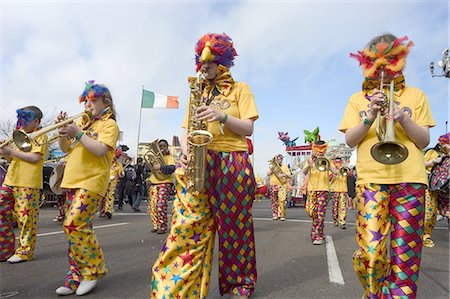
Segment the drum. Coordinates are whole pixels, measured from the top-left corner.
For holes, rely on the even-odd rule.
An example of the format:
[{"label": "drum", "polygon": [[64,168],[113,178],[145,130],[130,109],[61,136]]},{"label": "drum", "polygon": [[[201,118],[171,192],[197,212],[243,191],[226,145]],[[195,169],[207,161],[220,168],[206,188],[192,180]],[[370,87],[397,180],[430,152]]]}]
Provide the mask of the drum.
[{"label": "drum", "polygon": [[444,157],[441,163],[439,164],[434,165],[429,175],[429,190],[432,191],[441,190],[439,191],[444,191],[448,192],[449,186],[449,173],[450,161],[449,156],[445,156],[447,157]]},{"label": "drum", "polygon": [[262,185],[258,186],[256,191],[256,195],[263,196],[267,193],[268,189],[266,185]]},{"label": "drum", "polygon": [[44,191],[49,191],[57,195],[63,194],[63,190],[60,186],[62,179],[64,170],[64,166],[62,164],[56,163],[44,163],[43,171]]}]

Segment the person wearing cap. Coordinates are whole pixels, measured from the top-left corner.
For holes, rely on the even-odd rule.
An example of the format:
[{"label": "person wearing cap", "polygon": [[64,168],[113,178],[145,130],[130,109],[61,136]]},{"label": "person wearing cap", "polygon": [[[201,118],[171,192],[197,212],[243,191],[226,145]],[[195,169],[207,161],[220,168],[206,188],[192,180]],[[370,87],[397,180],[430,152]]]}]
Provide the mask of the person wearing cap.
[{"label": "person wearing cap", "polygon": [[322,140],[318,140],[311,143],[312,155],[307,159],[303,169],[303,174],[308,175],[307,188],[307,200],[305,210],[312,219],[311,236],[312,245],[320,245],[325,244],[324,224],[330,189],[330,175],[336,173],[336,170],[329,160],[327,169],[319,170],[316,165],[317,158],[324,158],[328,146],[326,142]]},{"label": "person wearing cap", "polygon": [[101,202],[100,207],[99,217],[103,218],[106,217],[109,219],[111,219],[114,212],[114,204],[115,194],[117,183],[119,178],[121,178],[125,176],[122,163],[118,159],[122,154],[122,150],[116,147],[115,153],[113,157],[112,163],[110,171],[110,179],[108,187],[107,194],[103,198]]},{"label": "person wearing cap", "polygon": [[[357,157],[356,168],[358,172],[357,187],[356,240],[358,248],[353,255],[353,266],[364,290],[363,298],[415,298],[417,293],[417,284],[421,259],[425,190],[428,182],[424,166],[424,159],[422,151],[429,143],[429,128],[435,125],[426,95],[419,88],[406,86],[403,71],[412,42],[406,43],[408,36],[398,38],[388,32],[371,39],[365,49],[350,56],[357,59],[363,71],[364,80],[361,91],[354,93],[349,100],[339,128],[345,135],[345,140],[349,147],[357,147]],[[394,112],[387,116],[394,121],[395,140],[407,148],[408,156],[401,162],[394,164],[379,163],[371,154],[372,147],[379,142],[375,121],[379,112],[382,117],[386,117],[388,109],[383,109],[386,96],[391,100],[390,84],[393,88]]]},{"label": "person wearing cap", "polygon": [[[36,138],[35,142],[31,142],[31,150],[28,152],[24,152],[9,145],[3,146],[0,150],[0,155],[4,155],[6,159],[10,162],[6,176],[0,190],[0,261],[6,260],[10,263],[16,263],[28,261],[33,258],[36,243],[37,229],[39,214],[39,203],[43,186],[43,164],[48,150],[47,139],[47,135],[44,134]],[[17,120],[16,130],[22,130],[27,133],[31,133],[40,129],[40,125],[43,115],[41,110],[35,106],[28,106],[17,110]],[[15,214],[19,231],[18,242],[18,246],[15,250],[15,236],[13,228],[13,213]]]},{"label": "person wearing cap", "polygon": [[[252,209],[256,185],[246,140],[253,132],[253,123],[259,117],[252,92],[246,83],[235,81],[230,72],[236,53],[231,38],[225,34],[208,33],[201,37],[195,47],[196,70],[205,77],[201,98],[204,104],[197,108],[196,120],[207,122],[207,130],[213,135],[213,140],[207,146],[205,181],[205,189],[196,196],[183,187],[183,175],[187,165],[187,136],[190,104],[183,123],[184,132],[181,141],[182,155],[180,159],[180,167],[175,171],[176,183],[176,194],[173,205],[171,229],[160,253],[152,268],[152,276],[150,292],[151,298],[207,298],[212,267],[214,236],[218,231],[219,285],[220,295],[229,294],[233,298],[247,298],[253,294],[257,281],[256,261]],[[191,77],[188,81],[194,85],[198,77]]]},{"label": "person wearing cap", "polygon": [[[283,164],[283,155],[279,154],[275,156],[275,161],[279,166],[282,173],[278,174],[280,177],[276,176],[272,169],[269,169],[267,173],[270,182],[269,189],[269,197],[271,201],[272,213],[272,220],[278,220],[285,221],[286,217],[286,203],[288,188],[288,181],[291,177],[291,173],[289,169],[286,164]],[[283,178],[287,179],[283,182],[281,181],[282,177]]]},{"label": "person wearing cap", "polygon": [[337,157],[332,161],[337,171],[333,176],[331,182],[331,190],[330,188],[331,196],[332,212],[333,220],[334,224],[338,227],[342,229],[346,229],[347,204],[348,202],[347,176],[342,175],[339,170],[343,168],[343,162],[341,158]]},{"label": "person wearing cap", "polygon": [[[84,295],[90,292],[95,286],[98,280],[107,274],[104,256],[92,226],[93,220],[99,208],[102,198],[106,195],[110,179],[110,172],[117,141],[119,136],[119,129],[115,119],[116,115],[111,94],[108,88],[89,80],[79,98],[80,103],[84,103],[85,108],[91,116],[89,121],[83,120],[73,122],[59,128],[59,144],[63,152],[67,152],[65,169],[61,187],[67,189],[67,213],[63,224],[69,247],[68,251],[69,271],[67,272],[64,285],[56,289],[57,294],[63,296],[73,294]],[[55,122],[61,122],[66,116],[66,112],[61,112]]]}]

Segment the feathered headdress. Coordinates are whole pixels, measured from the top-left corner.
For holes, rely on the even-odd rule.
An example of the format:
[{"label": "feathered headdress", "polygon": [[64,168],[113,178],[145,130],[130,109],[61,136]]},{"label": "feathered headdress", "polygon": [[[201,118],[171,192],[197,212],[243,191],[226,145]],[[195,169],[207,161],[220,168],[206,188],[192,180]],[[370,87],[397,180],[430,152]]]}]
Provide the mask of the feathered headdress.
[{"label": "feathered headdress", "polygon": [[226,67],[229,68],[234,65],[233,61],[235,56],[237,56],[237,53],[233,46],[233,43],[230,37],[224,33],[222,34],[211,33],[207,33],[199,39],[195,47],[195,53],[196,69],[197,73],[200,70],[202,63],[207,62],[213,61]]},{"label": "feathered headdress", "polygon": [[446,134],[440,136],[438,140],[440,144],[450,144],[450,133],[446,133]]},{"label": "feathered headdress", "polygon": [[408,36],[404,36],[389,43],[387,42],[381,42],[373,44],[356,54],[350,52],[350,57],[357,59],[362,67],[364,77],[367,78],[375,79],[379,77],[380,67],[383,66],[385,72],[393,76],[400,74],[404,68],[406,63],[406,56],[408,55],[410,47],[411,47],[415,44],[410,40],[406,45],[401,43],[408,40]]},{"label": "feathered headdress", "polygon": [[104,96],[108,93],[109,93],[109,89],[103,85],[95,84],[95,80],[89,80],[89,81],[85,83],[85,88],[83,92],[79,97],[79,102],[85,102],[86,98],[91,99]]},{"label": "feathered headdress", "polygon": [[325,141],[321,140],[317,140],[317,141],[311,143],[312,154],[316,156],[323,156],[326,152],[328,145]]}]

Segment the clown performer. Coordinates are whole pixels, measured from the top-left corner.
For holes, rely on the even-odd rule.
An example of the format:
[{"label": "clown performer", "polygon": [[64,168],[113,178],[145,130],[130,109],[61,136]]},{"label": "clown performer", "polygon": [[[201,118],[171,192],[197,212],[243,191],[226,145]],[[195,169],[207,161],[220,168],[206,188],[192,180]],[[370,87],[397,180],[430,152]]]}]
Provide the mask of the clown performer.
[{"label": "clown performer", "polygon": [[[103,253],[92,227],[92,223],[101,201],[106,194],[110,180],[110,173],[115,149],[119,134],[119,129],[115,120],[116,115],[110,91],[107,87],[88,81],[79,99],[80,103],[84,103],[86,111],[91,116],[89,120],[84,118],[76,122],[69,123],[59,129],[59,144],[62,151],[67,153],[65,171],[61,186],[67,189],[67,210],[66,217],[63,223],[69,246],[68,251],[69,268],[64,285],[56,289],[57,295],[69,295],[75,293],[80,296],[88,293],[95,287],[97,280],[103,277],[107,272]],[[55,122],[59,122],[66,118],[66,112],[61,112]]]},{"label": "clown performer", "polygon": [[[286,217],[286,203],[288,188],[288,181],[291,177],[290,171],[286,164],[283,164],[283,156],[279,154],[275,156],[275,161],[274,161],[277,165],[269,165],[269,170],[267,174],[269,178],[269,197],[271,201],[272,205],[272,220],[278,220],[285,221]],[[276,168],[279,168],[279,173],[276,173]]]},{"label": "clown performer", "polygon": [[[231,38],[225,34],[212,34],[208,33],[200,38],[195,47],[197,69],[205,78],[204,83],[200,83],[197,77],[188,78],[195,95],[196,86],[200,85],[201,97],[191,96],[183,126],[185,128],[181,143],[182,155],[180,159],[181,167],[176,170],[175,175],[177,179],[176,194],[173,204],[173,212],[170,232],[152,269],[152,279],[150,291],[152,298],[168,298],[173,296],[183,298],[208,298],[215,234],[217,229],[219,240],[219,290],[221,295],[228,294],[233,298],[248,298],[254,291],[257,277],[252,208],[256,185],[245,136],[250,136],[253,132],[253,123],[259,117],[252,92],[246,83],[234,81],[229,70],[236,54]],[[205,121],[206,129],[213,135],[213,140],[207,146],[205,181],[205,189],[197,194],[186,187],[184,172],[192,156],[187,145],[187,134],[192,128],[190,124],[197,121]],[[203,104],[195,109],[192,100],[201,100]],[[191,107],[193,112],[189,113]]]},{"label": "clown performer", "polygon": [[100,208],[99,217],[102,218],[106,218],[111,219],[114,212],[114,203],[116,188],[119,179],[125,176],[122,163],[118,159],[122,154],[122,150],[116,147],[115,153],[113,157],[112,164],[110,171],[110,179],[108,187],[106,196],[102,200],[100,204]]},{"label": "clown performer", "polygon": [[[43,185],[43,165],[47,152],[48,147],[46,134],[42,134],[37,138],[36,142],[31,142],[31,150],[28,152],[24,152],[17,149],[8,144],[0,148],[0,155],[4,155],[5,159],[10,163],[5,179],[0,190],[0,261],[6,260],[10,263],[17,263],[32,260],[36,243],[36,238],[39,213],[39,202]],[[17,120],[16,130],[22,130],[26,133],[30,133],[40,129],[40,123],[43,115],[40,109],[34,106],[30,106],[17,110]],[[17,249],[15,251],[15,235],[13,229],[13,212],[16,217],[19,233]]]},{"label": "clown performer", "polygon": [[[317,140],[312,143],[312,154],[306,161],[303,170],[303,174],[308,175],[307,188],[307,198],[305,210],[312,219],[311,238],[313,245],[320,245],[325,244],[324,223],[326,211],[326,207],[328,203],[330,188],[330,175],[336,174],[336,169],[327,158],[324,157],[328,146],[326,142],[322,140]],[[323,169],[319,169],[316,164],[317,159],[326,159],[328,166]]]},{"label": "clown performer", "polygon": [[347,204],[348,202],[347,176],[350,172],[342,172],[341,170],[345,169],[341,158],[337,157],[332,161],[337,171],[337,172],[333,177],[331,183],[331,193],[332,209],[333,221],[335,225],[342,229],[346,229]]},{"label": "clown performer", "polygon": [[[151,175],[148,179],[150,185],[148,193],[149,195],[149,200],[147,212],[150,214],[153,225],[151,232],[157,232],[158,234],[162,234],[166,233],[168,220],[167,216],[168,202],[171,191],[173,187],[173,180],[172,175],[176,169],[174,157],[170,154],[168,142],[163,139],[158,140],[158,144],[164,159],[165,165],[154,164],[149,167],[152,169]],[[160,174],[159,178],[155,177],[155,172],[159,172]]]},{"label": "clown performer", "polygon": [[[448,204],[449,200],[448,189],[444,190],[434,190],[426,189],[425,208],[424,230],[423,241],[423,245],[426,247],[434,247],[434,243],[432,239],[432,234],[436,221],[436,217],[439,209],[439,214],[444,216],[449,217],[449,211]],[[424,155],[426,169],[429,176],[430,176],[434,166],[439,166],[443,161],[444,157],[448,157],[450,150],[450,141],[449,143],[450,132],[439,137],[438,142],[435,147],[427,150]],[[439,172],[438,175],[443,175],[447,177],[443,179],[449,180],[448,179],[448,170],[447,173],[441,172],[440,172],[439,168],[433,170]]]},{"label": "clown performer", "polygon": [[[353,254],[353,267],[364,289],[364,298],[415,298],[421,258],[425,192],[427,181],[422,150],[429,142],[429,128],[435,125],[426,95],[418,88],[406,86],[404,77],[402,73],[412,42],[405,44],[407,37],[398,38],[391,34],[385,33],[372,39],[363,51],[350,55],[359,60],[365,78],[362,85],[362,90],[352,95],[349,100],[339,130],[345,133],[346,143],[352,148],[357,146],[357,156],[356,167],[358,171],[357,187],[356,239],[359,249]],[[391,93],[395,104],[388,120],[393,120],[396,141],[406,147],[409,153],[405,160],[396,164],[384,164],[377,161],[371,154],[371,148],[379,141],[376,134],[377,126],[373,125],[379,110],[382,116],[386,115],[383,103],[388,94],[391,101]],[[381,86],[388,88],[379,91]],[[387,252],[389,247],[390,253],[388,259]],[[386,245],[390,239],[390,246]]]}]

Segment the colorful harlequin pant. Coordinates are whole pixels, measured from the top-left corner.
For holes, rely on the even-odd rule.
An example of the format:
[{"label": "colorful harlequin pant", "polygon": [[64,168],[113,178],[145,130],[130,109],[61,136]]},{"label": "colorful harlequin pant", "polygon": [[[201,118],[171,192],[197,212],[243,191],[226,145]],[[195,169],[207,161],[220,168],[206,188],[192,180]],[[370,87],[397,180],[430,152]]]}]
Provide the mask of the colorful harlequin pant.
[{"label": "colorful harlequin pant", "polygon": [[[18,187],[14,187],[3,185],[0,190],[0,262],[7,259],[14,254],[24,260],[32,260],[36,243],[36,238],[39,214],[39,202],[41,195],[41,189]],[[13,213],[16,215],[19,233],[18,246],[15,251],[15,235],[13,229]]]},{"label": "colorful harlequin pant", "polygon": [[69,246],[68,251],[69,269],[64,286],[76,290],[81,281],[85,281],[96,280],[104,276],[107,272],[102,250],[92,227],[92,222],[99,207],[102,196],[83,189],[72,189],[67,191],[67,208],[68,208],[64,222],[64,230],[68,239]]},{"label": "colorful harlequin pant", "polygon": [[324,240],[325,238],[323,231],[324,231],[324,223],[329,192],[327,191],[309,191],[308,194],[306,211],[308,215],[312,218],[311,239],[312,241],[317,240]]},{"label": "colorful harlequin pant", "polygon": [[332,206],[332,212],[333,220],[335,225],[342,226],[346,224],[347,208],[348,200],[348,196],[346,192],[332,192],[331,194]]},{"label": "colorful harlequin pant", "polygon": [[219,286],[221,294],[245,295],[249,296],[253,293],[257,280],[253,220],[251,211],[255,190],[255,181],[252,167],[247,152],[220,153],[209,151],[207,160],[206,177],[206,191],[195,197],[183,187],[184,183],[180,178],[180,168],[176,172],[177,180],[176,189],[177,193],[173,203],[173,212],[170,233],[164,244],[161,252],[152,269],[151,298],[207,298],[211,271],[215,233],[217,229],[219,238]]},{"label": "colorful harlequin pant", "polygon": [[166,231],[168,219],[167,215],[168,203],[168,196],[170,195],[170,191],[172,187],[172,183],[165,183],[161,184],[151,185],[149,191],[149,200],[147,212],[150,214],[153,225],[153,229],[158,230]]},{"label": "colorful harlequin pant", "polygon": [[[356,220],[356,240],[359,247],[353,255],[353,264],[355,271],[365,290],[364,298],[416,298],[417,282],[421,258],[424,208],[425,185],[404,183],[392,185],[365,184],[357,187],[358,197]],[[390,261],[387,255],[387,242],[389,238],[390,233]]]},{"label": "colorful harlequin pant", "polygon": [[286,186],[270,185],[269,188],[269,198],[271,199],[272,207],[272,217],[275,219],[281,218],[285,218],[286,216],[286,204],[287,190]]},{"label": "colorful harlequin pant", "polygon": [[110,180],[107,191],[107,194],[102,198],[100,206],[100,215],[104,215],[108,212],[112,215],[114,212],[114,206],[115,192],[117,184],[117,178],[112,179],[114,180]]},{"label": "colorful harlequin pant", "polygon": [[449,198],[449,192],[447,188],[446,190],[440,191],[436,191],[436,198],[438,209],[439,214],[445,217],[450,218]]}]

